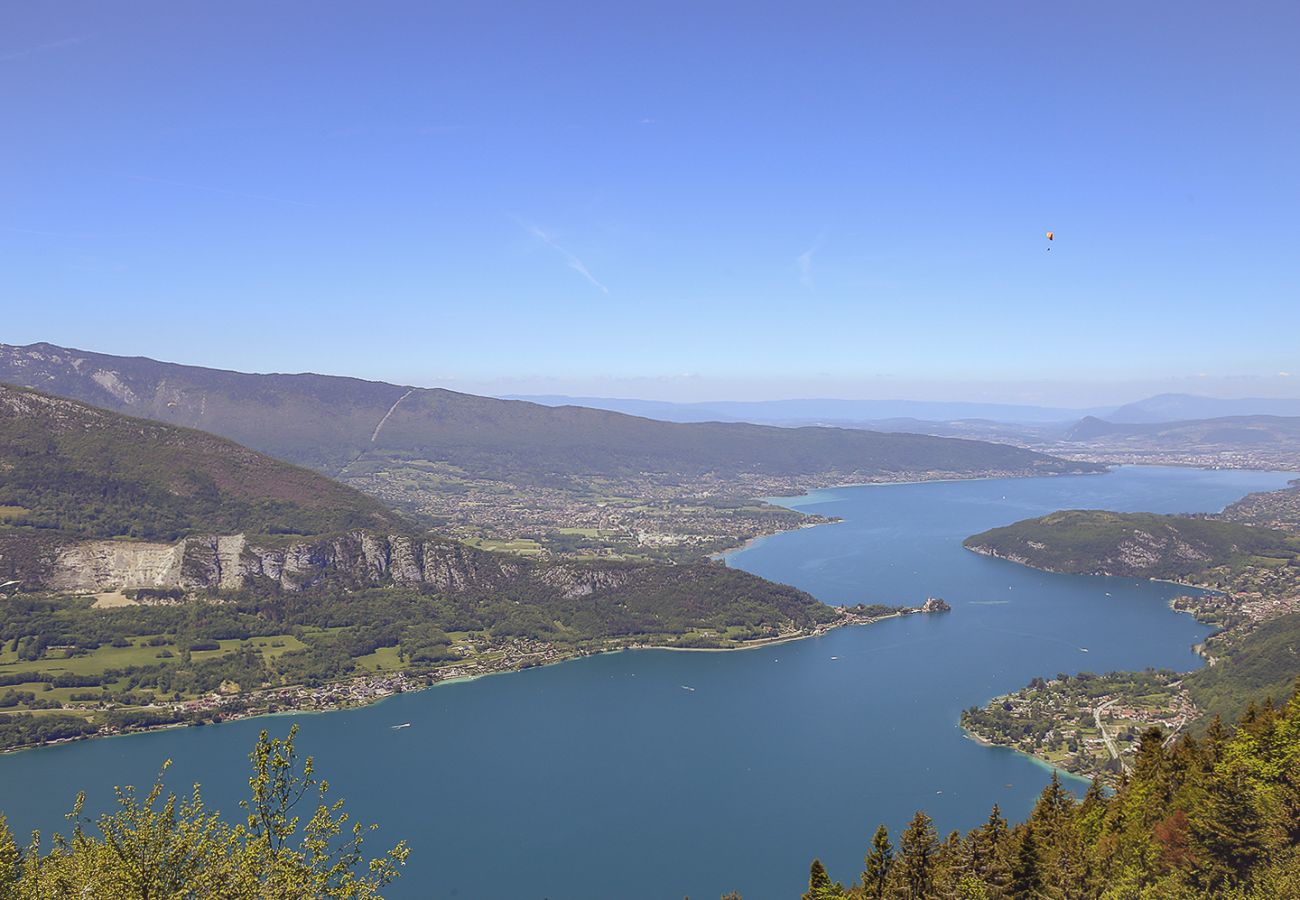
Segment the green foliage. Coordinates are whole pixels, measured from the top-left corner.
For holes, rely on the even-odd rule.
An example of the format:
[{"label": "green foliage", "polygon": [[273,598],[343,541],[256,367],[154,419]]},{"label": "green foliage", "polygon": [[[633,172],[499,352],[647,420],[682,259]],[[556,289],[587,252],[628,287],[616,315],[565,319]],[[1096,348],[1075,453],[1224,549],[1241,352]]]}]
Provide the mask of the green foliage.
[{"label": "green foliage", "polygon": [[1300,644],[1300,613],[1290,613],[1264,622],[1227,649],[1223,658],[1216,665],[1204,667],[1188,675],[1185,682],[1197,706],[1209,714],[1232,718],[1241,714],[1250,701],[1270,697],[1278,698],[1286,696],[1300,666],[1296,651]]},{"label": "green foliage", "polygon": [[94,734],[98,727],[81,717],[69,715],[34,715],[23,713],[0,715],[0,748],[22,747]]},{"label": "green foliage", "polygon": [[[741,638],[759,638],[809,628],[834,619],[837,613],[803,592],[714,563],[684,566],[572,564],[563,569],[564,578],[533,577],[525,564],[513,576],[459,592],[393,587],[343,592],[326,587],[300,592],[237,592],[223,595],[219,604],[198,598],[169,604],[93,609],[89,600],[24,594],[6,600],[6,615],[0,622],[0,646],[11,655],[0,663],[0,750],[95,732],[85,718],[51,717],[41,722],[7,716],[4,709],[27,710],[56,702],[44,700],[33,686],[103,688],[112,702],[133,704],[198,696],[233,687],[243,693],[275,685],[321,685],[357,674],[359,660],[383,648],[396,648],[401,665],[420,672],[460,660],[448,633],[473,633],[480,644],[501,649],[513,642],[543,640],[561,652],[638,644],[678,644],[688,636],[708,645],[734,645]],[[131,728],[145,727],[163,715],[155,712],[95,716],[95,723]],[[268,652],[267,639],[291,636],[294,647]],[[573,589],[573,584],[590,585],[590,593]],[[172,713],[165,721],[181,721],[187,717]]]},{"label": "green foliage", "polygon": [[914,900],[922,900],[931,896],[936,875],[940,845],[932,820],[924,812],[918,811],[901,837],[899,853],[891,868],[889,879],[889,896]]},{"label": "green foliage", "polygon": [[810,867],[809,888],[807,892],[802,895],[802,900],[848,900],[842,885],[832,882],[820,860],[814,859]]},{"label": "green foliage", "polygon": [[0,506],[23,511],[5,517],[0,536],[22,528],[54,531],[68,537],[121,537],[170,541],[190,533],[319,534],[361,527],[399,527],[398,517],[367,496],[309,471],[277,461],[226,440],[204,433],[128,417],[0,384]]},{"label": "green foliage", "polygon": [[[1185,737],[1167,748],[1158,728],[1144,733],[1133,771],[1109,797],[1095,783],[1079,803],[1052,777],[1026,822],[1010,828],[995,807],[986,825],[939,843],[930,819],[919,811],[901,838],[900,852],[888,872],[885,898],[1063,898],[1081,900],[1229,898],[1252,900],[1300,896],[1300,693],[1299,689],[1285,707],[1251,706],[1231,733],[1216,722],[1200,739]],[[877,831],[868,860],[878,858],[889,837]],[[876,897],[865,874],[856,896]],[[822,870],[819,883],[828,884],[831,878]]]},{"label": "green foliage", "polygon": [[865,866],[861,878],[862,891],[868,900],[882,900],[885,894],[889,873],[893,863],[894,855],[887,827],[880,825],[874,835],[871,846],[865,858]]},{"label": "green foliage", "polygon": [[252,753],[251,798],[243,803],[248,822],[232,826],[205,808],[197,785],[184,800],[164,793],[161,777],[143,798],[130,787],[117,789],[117,809],[90,822],[81,817],[84,796],[79,796],[70,819],[76,824],[70,837],[56,836],[46,850],[39,833],[21,853],[0,816],[0,900],[95,897],[104,900],[168,900],[186,897],[219,897],[228,900],[299,900],[306,897],[334,900],[373,900],[400,872],[409,852],[404,842],[369,860],[364,851],[365,835],[376,827],[353,821],[340,801],[329,801],[327,784],[317,779],[311,757],[299,762],[295,745],[296,725],[285,739],[271,739],[263,730]]},{"label": "green foliage", "polygon": [[965,539],[965,546],[1048,570],[1077,574],[1107,574],[1134,577],[1185,579],[1201,576],[1218,567],[1236,567],[1273,559],[1278,565],[1300,568],[1300,537],[1278,531],[1212,519],[1144,513],[1120,513],[1098,510],[1066,510],[982,532]]}]

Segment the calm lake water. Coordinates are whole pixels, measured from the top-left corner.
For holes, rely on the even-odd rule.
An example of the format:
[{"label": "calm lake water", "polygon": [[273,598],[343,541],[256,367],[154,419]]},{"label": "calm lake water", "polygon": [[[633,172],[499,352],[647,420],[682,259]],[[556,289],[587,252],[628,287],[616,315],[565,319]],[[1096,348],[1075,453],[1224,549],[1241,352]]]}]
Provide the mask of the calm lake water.
[{"label": "calm lake water", "polygon": [[247,789],[244,758],[259,730],[301,725],[300,743],[356,813],[382,824],[374,846],[404,838],[413,846],[412,862],[389,896],[477,900],[713,898],[737,889],[749,900],[798,897],[814,854],[842,881],[854,880],[877,822],[899,830],[917,807],[932,813],[942,833],[980,823],[995,802],[1013,819],[1025,815],[1050,773],[1028,759],[965,739],[956,724],[960,710],[1021,686],[1036,675],[1163,666],[1189,670],[1200,663],[1190,649],[1208,631],[1165,605],[1180,590],[1172,585],[1041,573],[961,550],[965,535],[1063,507],[1174,512],[1214,511],[1249,492],[1282,487],[1293,474],[1143,467],[1094,476],[842,488],[780,501],[806,511],[841,517],[843,522],[771,537],[731,556],[729,564],[806,589],[829,603],[918,603],[931,594],[948,599],[954,611],[835,631],[821,638],[732,653],[647,651],[612,654],[400,696],[369,708],[328,714],[280,717],[82,743],[0,757],[0,806],[16,831],[60,829],[78,787],[89,791],[88,809],[106,808],[114,783],[148,784],[164,758],[175,761],[167,782],[179,790],[200,779],[209,804],[233,813]]}]

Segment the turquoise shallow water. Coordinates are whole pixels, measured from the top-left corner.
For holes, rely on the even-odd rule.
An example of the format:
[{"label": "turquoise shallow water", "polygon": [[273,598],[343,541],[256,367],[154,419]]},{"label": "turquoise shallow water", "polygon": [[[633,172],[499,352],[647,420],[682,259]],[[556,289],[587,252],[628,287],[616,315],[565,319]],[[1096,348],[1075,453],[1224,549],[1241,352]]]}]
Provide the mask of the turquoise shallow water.
[{"label": "turquoise shallow water", "polygon": [[1190,647],[1208,631],[1165,605],[1181,589],[1163,584],[1042,573],[961,550],[961,539],[975,531],[1060,508],[1103,508],[1165,512],[1213,511],[1251,491],[1281,487],[1291,474],[1127,467],[1101,476],[841,488],[781,502],[845,521],[768,538],[729,557],[729,564],[802,587],[828,602],[917,603],[929,594],[946,598],[954,612],[835,631],[821,638],[732,653],[649,651],[612,654],[405,695],[362,710],[256,720],[70,745],[0,757],[0,805],[17,831],[58,828],[78,786],[88,789],[90,809],[107,806],[113,783],[147,784],[165,757],[175,760],[168,782],[179,790],[199,779],[211,804],[232,812],[246,790],[244,757],[259,729],[301,724],[301,744],[358,814],[384,824],[375,840],[408,839],[414,850],[410,867],[389,896],[404,898],[710,898],[735,888],[749,900],[798,896],[811,858],[819,854],[839,880],[852,880],[877,822],[900,828],[918,806],[930,811],[942,832],[979,823],[995,801],[1012,817],[1024,816],[1049,773],[1025,757],[965,740],[955,723],[962,708],[1060,671],[1199,665]]}]

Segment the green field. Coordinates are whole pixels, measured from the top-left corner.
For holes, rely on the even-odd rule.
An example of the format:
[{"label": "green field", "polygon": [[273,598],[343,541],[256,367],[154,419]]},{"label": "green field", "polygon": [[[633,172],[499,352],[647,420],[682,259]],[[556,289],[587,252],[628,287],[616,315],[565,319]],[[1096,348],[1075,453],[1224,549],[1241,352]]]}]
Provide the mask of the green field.
[{"label": "green field", "polygon": [[19,518],[29,514],[30,510],[24,507],[9,505],[0,505],[0,521],[6,521]]},{"label": "green field", "polygon": [[[102,646],[83,655],[69,656],[65,650],[51,647],[42,659],[33,661],[20,660],[10,645],[6,644],[0,652],[0,673],[27,672],[56,675],[62,674],[88,675],[101,673],[107,670],[152,664],[181,655],[181,647],[172,641],[150,646],[149,640],[159,635],[145,635],[130,638],[131,646],[125,647]],[[196,661],[211,659],[236,652],[243,643],[251,643],[268,660],[277,658],[290,651],[304,649],[307,645],[290,633],[253,638],[246,642],[236,639],[218,641],[220,650],[194,650],[191,657]],[[18,688],[22,690],[39,690],[40,682],[37,687]],[[169,658],[163,651],[173,655]],[[60,697],[55,692],[51,697]]]}]

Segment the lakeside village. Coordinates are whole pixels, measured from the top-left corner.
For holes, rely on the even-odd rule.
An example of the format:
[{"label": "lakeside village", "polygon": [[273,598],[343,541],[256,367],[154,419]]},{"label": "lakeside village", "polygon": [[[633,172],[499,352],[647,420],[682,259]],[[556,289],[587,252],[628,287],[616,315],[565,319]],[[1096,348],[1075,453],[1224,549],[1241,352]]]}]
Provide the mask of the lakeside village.
[{"label": "lakeside village", "polygon": [[1181,685],[1180,675],[1166,669],[1096,675],[1084,671],[1074,676],[1061,673],[1053,679],[1036,678],[1026,688],[994,699],[984,708],[973,707],[961,713],[961,726],[976,740],[989,745],[1008,747],[1036,758],[1056,768],[1085,777],[1097,777],[1114,785],[1122,773],[1130,770],[1143,731],[1158,726],[1171,740],[1201,714]]},{"label": "lakeside village", "polygon": [[[1151,669],[1141,672],[1057,674],[1053,679],[1036,678],[1021,690],[992,699],[984,708],[972,707],[962,712],[960,723],[969,736],[982,743],[1014,749],[1060,769],[1084,777],[1098,777],[1112,786],[1130,769],[1142,732],[1155,726],[1165,734],[1167,745],[1202,714],[1185,688],[1180,673]],[[1221,628],[1196,648],[1211,666],[1230,647],[1264,621],[1300,610],[1300,595],[1281,598],[1257,591],[1179,596],[1169,601],[1172,608],[1193,614],[1201,622]]]},{"label": "lakeside village", "polygon": [[[98,736],[109,736],[192,725],[215,724],[253,716],[291,712],[325,712],[367,705],[401,693],[428,688],[443,683],[547,665],[593,654],[631,649],[726,650],[750,648],[823,635],[836,628],[868,624],[905,615],[944,613],[952,608],[940,598],[928,598],[920,607],[864,605],[837,608],[840,614],[835,620],[804,629],[791,629],[766,638],[744,641],[718,641],[716,646],[676,646],[672,644],[614,641],[595,647],[562,646],[531,639],[513,638],[500,643],[466,644],[458,649],[476,653],[474,658],[449,663],[430,670],[400,670],[370,674],[315,686],[305,685],[281,686],[242,692],[238,685],[226,683],[218,690],[200,698],[117,708],[134,714],[89,733],[46,741],[49,745]],[[111,706],[77,707],[67,703],[65,711],[99,712]]]}]

